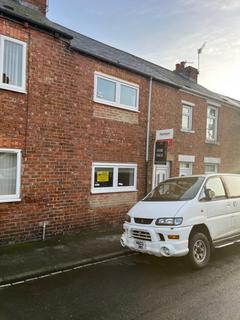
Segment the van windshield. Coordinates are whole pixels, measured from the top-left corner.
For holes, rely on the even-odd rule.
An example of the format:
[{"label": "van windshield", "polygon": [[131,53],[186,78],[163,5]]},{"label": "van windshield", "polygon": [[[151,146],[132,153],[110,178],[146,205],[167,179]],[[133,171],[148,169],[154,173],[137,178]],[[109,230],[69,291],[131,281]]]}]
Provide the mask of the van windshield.
[{"label": "van windshield", "polygon": [[204,177],[180,177],[182,178],[170,179],[165,181],[161,183],[146,196],[142,201],[181,201],[190,200],[194,198],[197,194],[204,180]]}]

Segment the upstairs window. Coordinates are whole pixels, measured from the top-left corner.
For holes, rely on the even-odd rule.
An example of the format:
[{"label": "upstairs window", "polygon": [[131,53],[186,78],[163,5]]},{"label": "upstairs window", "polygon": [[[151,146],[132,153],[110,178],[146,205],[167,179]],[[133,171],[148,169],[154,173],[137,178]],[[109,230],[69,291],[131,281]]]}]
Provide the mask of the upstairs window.
[{"label": "upstairs window", "polygon": [[138,111],[139,89],[138,85],[132,84],[128,82],[109,76],[100,74],[101,73],[95,73],[94,101],[105,104],[117,107],[134,111]]},{"label": "upstairs window", "polygon": [[207,113],[207,121],[206,136],[206,140],[212,142],[218,141],[217,140],[217,135],[218,117],[218,110],[216,107],[208,106]]},{"label": "upstairs window", "polygon": [[0,149],[0,202],[19,201],[20,193],[20,182],[21,162],[21,154],[20,150],[10,149]]},{"label": "upstairs window", "polygon": [[186,131],[191,131],[192,129],[192,106],[187,105],[183,105],[182,108],[182,129]]},{"label": "upstairs window", "polygon": [[25,92],[26,86],[26,43],[15,39],[4,36],[0,36],[0,88],[12,90],[14,91]]}]

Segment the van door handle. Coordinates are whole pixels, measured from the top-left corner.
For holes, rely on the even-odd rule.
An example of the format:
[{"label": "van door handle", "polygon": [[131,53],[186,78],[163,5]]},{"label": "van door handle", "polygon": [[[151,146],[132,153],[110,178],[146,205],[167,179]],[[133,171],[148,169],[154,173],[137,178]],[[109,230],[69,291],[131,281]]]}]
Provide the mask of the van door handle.
[{"label": "van door handle", "polygon": [[232,206],[230,205],[232,204],[228,203],[227,202],[226,207],[230,208]]}]

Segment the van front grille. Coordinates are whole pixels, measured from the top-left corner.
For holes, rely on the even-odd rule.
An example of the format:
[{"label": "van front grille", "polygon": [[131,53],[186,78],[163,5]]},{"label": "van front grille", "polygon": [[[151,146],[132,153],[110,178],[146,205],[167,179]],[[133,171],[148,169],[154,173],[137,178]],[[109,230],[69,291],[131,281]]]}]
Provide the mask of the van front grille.
[{"label": "van front grille", "polygon": [[154,219],[140,218],[134,218],[135,223],[142,224],[151,224],[153,220]]},{"label": "van front grille", "polygon": [[132,230],[132,234],[133,238],[147,241],[151,241],[151,236],[149,232],[140,230]]}]

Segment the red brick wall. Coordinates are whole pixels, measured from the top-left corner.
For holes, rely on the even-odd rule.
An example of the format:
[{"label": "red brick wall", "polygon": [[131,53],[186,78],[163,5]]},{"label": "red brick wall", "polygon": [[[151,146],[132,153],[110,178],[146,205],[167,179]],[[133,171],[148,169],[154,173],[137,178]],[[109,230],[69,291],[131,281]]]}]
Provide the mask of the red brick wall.
[{"label": "red brick wall", "polygon": [[[144,160],[147,94],[145,89],[147,80],[129,72],[118,69],[109,65],[71,51],[65,43],[52,37],[34,30],[25,29],[10,22],[0,20],[0,33],[8,35],[28,42],[28,94],[23,94],[0,90],[1,116],[0,121],[0,147],[13,148],[20,148],[23,153],[21,196],[22,201],[18,203],[0,203],[1,242],[18,241],[37,239],[41,236],[41,228],[38,222],[49,221],[47,228],[47,236],[89,228],[98,228],[107,222],[111,224],[122,222],[124,216],[130,206],[143,196],[145,172]],[[116,194],[98,195],[91,195],[91,178],[92,162],[129,162],[138,164],[138,192]],[[140,112],[138,113],[98,104],[93,102],[94,71],[100,71],[140,85],[141,89],[140,100]]]},{"label": "red brick wall", "polygon": [[[152,111],[151,122],[151,137],[150,160],[148,168],[148,189],[151,189],[153,165],[152,164],[156,131],[157,130],[174,128],[174,136],[173,149],[169,151],[171,162],[171,176],[179,176],[179,167],[178,154],[195,155],[195,162],[193,165],[193,174],[199,174],[204,173],[204,157],[214,157],[221,158],[221,163],[219,166],[219,172],[240,172],[240,129],[239,125],[240,121],[240,111],[227,106],[223,106],[218,109],[218,144],[210,144],[205,142],[206,138],[206,124],[207,108],[208,104],[206,99],[168,87],[154,81],[153,86]],[[182,104],[182,100],[194,103],[193,110],[193,129],[194,133],[181,132]]]},{"label": "red brick wall", "polygon": [[[0,242],[25,241],[40,238],[42,229],[38,224],[42,221],[49,221],[47,228],[47,237],[68,232],[73,232],[91,228],[101,228],[121,222],[129,207],[144,195],[146,174],[145,151],[149,79],[120,69],[73,51],[62,41],[40,32],[28,29],[0,17],[0,33],[28,42],[28,82],[27,95],[0,89],[0,148],[20,148],[23,154],[21,196],[22,201],[17,203],[0,203]],[[156,129],[175,128],[174,146],[172,152],[172,174],[178,175],[178,154],[192,154],[196,156],[194,173],[203,172],[203,156],[221,157],[223,169],[228,171],[238,167],[239,151],[239,133],[240,113],[230,108],[220,108],[219,123],[223,123],[219,132],[220,145],[205,145],[206,116],[207,108],[206,100],[174,89],[154,81],[153,87],[150,158],[148,181],[151,185],[153,149]],[[91,194],[91,171],[93,162],[129,162],[138,164],[137,191],[118,194]],[[100,104],[93,102],[94,76],[96,70],[139,85],[140,91],[140,112],[137,113]],[[181,99],[196,103],[194,109],[193,128],[196,134],[189,134],[180,132],[181,120]],[[232,165],[228,165],[233,157]]]}]

